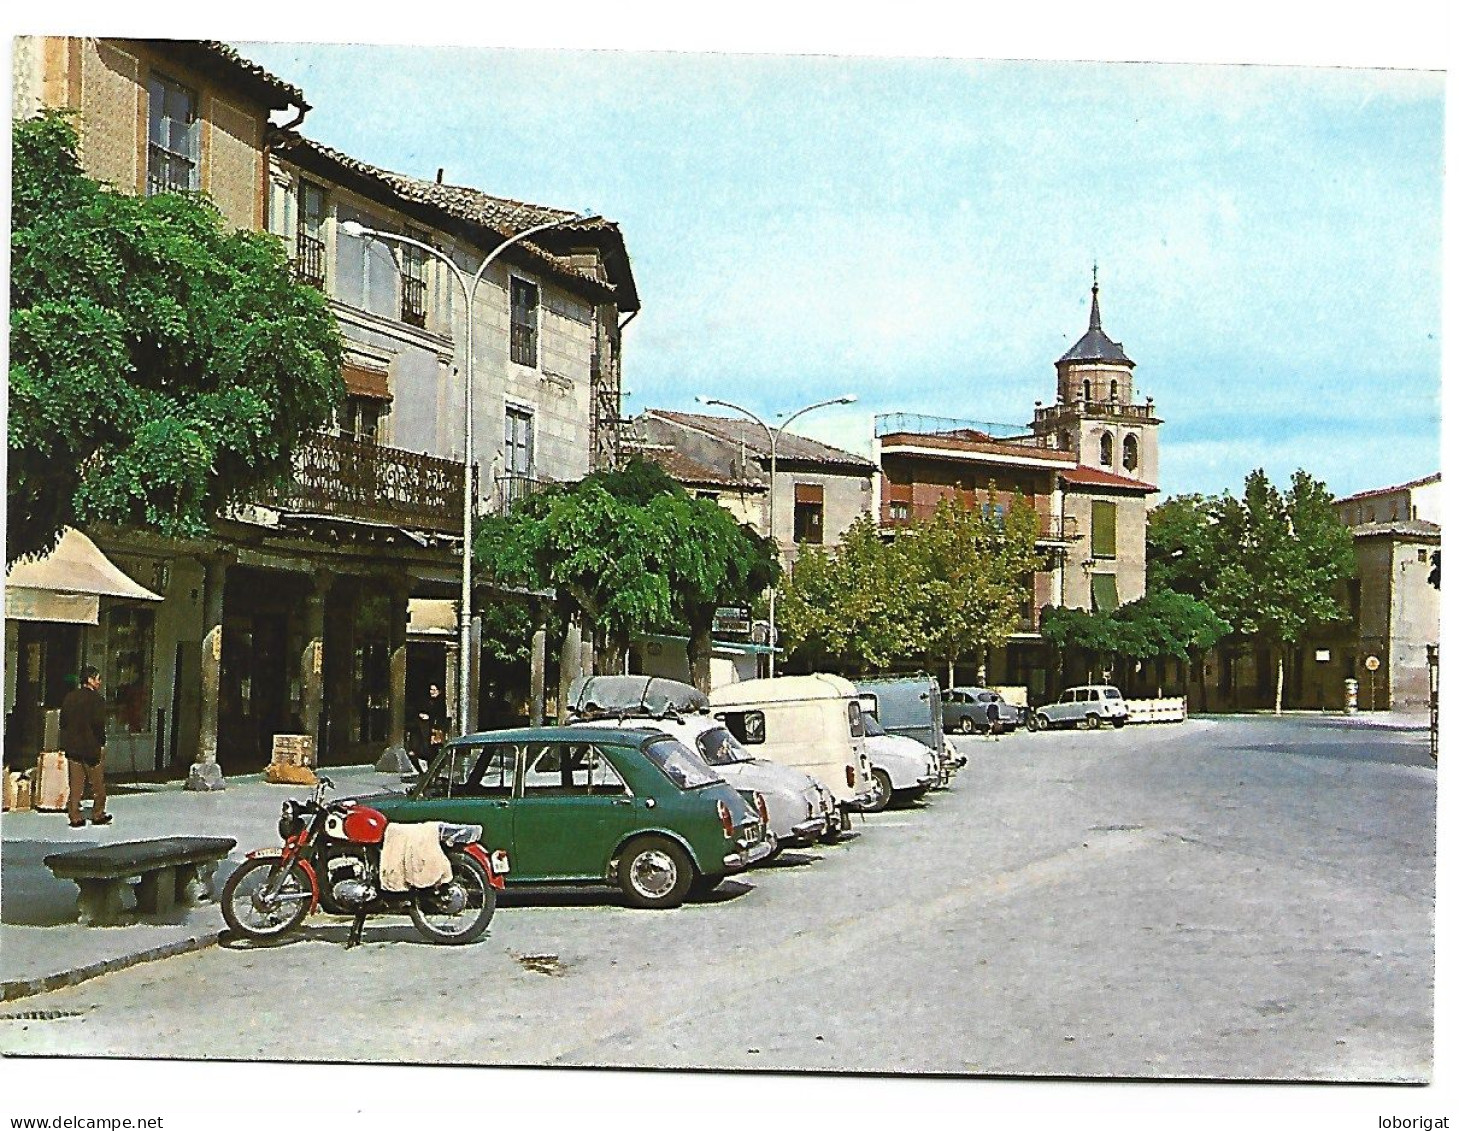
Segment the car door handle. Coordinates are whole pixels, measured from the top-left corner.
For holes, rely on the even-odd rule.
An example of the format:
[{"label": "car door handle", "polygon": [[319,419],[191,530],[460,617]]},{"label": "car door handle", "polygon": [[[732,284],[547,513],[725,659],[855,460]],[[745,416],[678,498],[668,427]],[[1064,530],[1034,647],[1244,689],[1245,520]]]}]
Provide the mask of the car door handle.
[{"label": "car door handle", "polygon": [[614,800],[613,804],[617,806],[630,807],[633,803],[633,798],[619,798]]}]

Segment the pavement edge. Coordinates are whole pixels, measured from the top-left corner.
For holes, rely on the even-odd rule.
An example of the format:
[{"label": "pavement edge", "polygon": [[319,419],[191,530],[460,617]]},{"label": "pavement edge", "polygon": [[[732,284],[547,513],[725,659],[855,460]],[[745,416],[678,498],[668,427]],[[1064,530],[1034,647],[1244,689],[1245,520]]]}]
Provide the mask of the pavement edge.
[{"label": "pavement edge", "polygon": [[157,946],[132,954],[104,960],[58,973],[37,978],[12,980],[0,983],[0,1001],[8,1002],[76,985],[88,980],[132,966],[206,948],[219,942],[223,932],[219,931],[190,937]]}]

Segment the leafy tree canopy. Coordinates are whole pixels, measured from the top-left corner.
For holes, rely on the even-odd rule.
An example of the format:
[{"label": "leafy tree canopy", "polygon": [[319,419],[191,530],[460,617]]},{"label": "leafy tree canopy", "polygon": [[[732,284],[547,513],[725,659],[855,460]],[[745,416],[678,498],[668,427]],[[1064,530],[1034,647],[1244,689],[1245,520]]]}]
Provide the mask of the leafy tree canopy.
[{"label": "leafy tree canopy", "polygon": [[12,152],[11,348],[9,374],[7,561],[48,550],[65,525],[90,522],[142,525],[172,536],[200,536],[221,509],[289,473],[294,441],[325,423],[343,394],[341,340],[322,293],[293,281],[280,242],[261,232],[227,232],[218,209],[201,196],[174,193],[137,198],[84,177],[77,156],[77,135],[67,116],[54,112],[14,122]]},{"label": "leafy tree canopy", "polygon": [[1196,494],[1172,496],[1150,511],[1146,525],[1147,586],[1152,591],[1162,590],[1202,597],[1213,590],[1221,558],[1218,548],[1219,536],[1215,511],[1217,500]]},{"label": "leafy tree canopy", "polygon": [[790,645],[855,669],[882,668],[904,659],[950,662],[971,651],[1001,645],[1016,628],[1031,585],[1030,574],[1039,567],[1036,513],[1019,497],[1002,514],[992,507],[962,508],[944,499],[931,517],[884,539],[870,515],[856,520],[833,553],[810,547],[802,549],[780,607],[779,627]]},{"label": "leafy tree canopy", "polygon": [[594,473],[573,486],[555,487],[533,496],[507,514],[483,519],[473,550],[480,569],[500,582],[536,588],[556,587],[613,645],[623,648],[635,633],[688,628],[692,638],[701,635],[700,649],[707,666],[709,630],[716,607],[747,601],[777,576],[769,541],[744,527],[714,501],[694,498],[656,466],[636,458],[619,470]]}]

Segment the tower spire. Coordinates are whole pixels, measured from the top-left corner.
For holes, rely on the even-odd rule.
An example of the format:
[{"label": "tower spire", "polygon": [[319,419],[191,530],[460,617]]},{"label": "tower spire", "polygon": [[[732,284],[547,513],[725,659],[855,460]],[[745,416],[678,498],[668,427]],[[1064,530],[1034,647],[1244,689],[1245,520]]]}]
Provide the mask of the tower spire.
[{"label": "tower spire", "polygon": [[1097,259],[1093,266],[1093,279],[1091,313],[1089,326],[1090,330],[1102,330],[1098,302],[1098,292],[1099,294]]}]

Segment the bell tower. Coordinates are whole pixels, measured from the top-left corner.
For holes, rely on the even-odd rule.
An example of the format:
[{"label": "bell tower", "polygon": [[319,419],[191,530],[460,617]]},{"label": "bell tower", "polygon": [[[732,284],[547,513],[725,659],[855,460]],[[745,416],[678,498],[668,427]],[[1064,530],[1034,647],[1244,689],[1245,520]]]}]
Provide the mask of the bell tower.
[{"label": "bell tower", "polygon": [[1057,376],[1056,403],[1051,406],[1036,406],[1032,430],[1047,446],[1070,452],[1079,464],[1150,484],[1158,484],[1158,425],[1152,397],[1139,401],[1133,378],[1134,363],[1119,344],[1102,330],[1097,269],[1095,264],[1088,331],[1055,363]]}]

